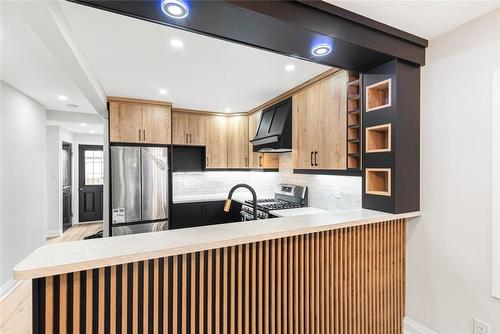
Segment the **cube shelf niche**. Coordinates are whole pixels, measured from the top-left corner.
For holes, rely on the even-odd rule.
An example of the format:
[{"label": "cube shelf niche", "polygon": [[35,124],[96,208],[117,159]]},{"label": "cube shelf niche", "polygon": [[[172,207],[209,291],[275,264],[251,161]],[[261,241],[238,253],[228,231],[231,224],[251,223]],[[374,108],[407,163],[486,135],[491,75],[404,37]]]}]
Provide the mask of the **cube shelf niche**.
[{"label": "cube shelf niche", "polygon": [[385,124],[381,125],[368,127],[365,130],[365,143],[366,147],[365,149],[366,153],[389,152],[391,151],[391,124]]},{"label": "cube shelf niche", "polygon": [[391,168],[365,168],[365,191],[367,194],[383,196],[391,196]]},{"label": "cube shelf niche", "polygon": [[366,87],[366,112],[368,112],[384,108],[391,106],[391,78],[383,81],[376,83]]},{"label": "cube shelf niche", "polygon": [[360,123],[359,113],[348,113],[348,126],[359,125]]},{"label": "cube shelf niche", "polygon": [[360,167],[360,156],[358,155],[349,155],[348,158],[347,164],[349,169],[359,169]]},{"label": "cube shelf niche", "polygon": [[355,98],[349,99],[348,97],[348,104],[347,108],[349,113],[355,112],[359,111],[360,107],[359,103],[359,99],[353,99]]},{"label": "cube shelf niche", "polygon": [[348,128],[348,141],[357,140],[359,140],[359,129],[357,128]]}]

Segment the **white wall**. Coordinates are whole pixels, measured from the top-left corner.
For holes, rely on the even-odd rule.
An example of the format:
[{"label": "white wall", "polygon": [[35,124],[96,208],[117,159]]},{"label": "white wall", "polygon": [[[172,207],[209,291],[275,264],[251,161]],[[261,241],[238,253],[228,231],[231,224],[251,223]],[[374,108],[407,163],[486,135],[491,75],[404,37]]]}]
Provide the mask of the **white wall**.
[{"label": "white wall", "polygon": [[1,80],[1,111],[0,154],[1,158],[0,175],[0,220],[0,264],[1,268],[0,279],[0,287],[7,285],[12,278],[12,268],[27,255],[45,242],[46,194],[46,166],[45,145],[46,141],[45,110],[43,106]]},{"label": "white wall", "polygon": [[493,71],[500,69],[500,10],[475,20],[432,41],[427,51],[427,64],[422,70],[421,161],[421,218],[409,223],[407,239],[407,316],[440,334],[471,334],[473,316],[491,324],[491,334],[500,333],[500,300],[493,298],[491,294],[492,278],[491,203],[491,85]]},{"label": "white wall", "polygon": [[[494,73],[492,89],[492,146],[492,203],[500,203],[500,70]],[[492,257],[493,274],[492,276],[493,282],[492,293],[495,297],[500,299],[500,205],[492,205]]]},{"label": "white wall", "polygon": [[103,139],[102,135],[84,134],[73,133],[59,126],[49,125],[47,127],[47,190],[47,236],[52,237],[57,236],[62,234],[62,207],[63,203],[62,192],[62,144],[63,142],[72,144],[72,150],[73,154],[72,161],[72,207],[73,215],[72,224],[79,223],[79,190],[78,192],[79,184],[78,176],[79,170],[78,162],[79,152],[79,145],[83,144],[94,145],[102,145]]},{"label": "white wall", "polygon": [[46,223],[47,237],[51,237],[59,235],[61,232],[62,226],[59,225],[60,213],[59,215],[61,205],[60,200],[60,165],[61,167],[60,154],[61,149],[60,142],[60,128],[57,126],[46,126],[46,151],[47,161],[46,172],[47,176],[46,199],[46,212],[47,216]]}]

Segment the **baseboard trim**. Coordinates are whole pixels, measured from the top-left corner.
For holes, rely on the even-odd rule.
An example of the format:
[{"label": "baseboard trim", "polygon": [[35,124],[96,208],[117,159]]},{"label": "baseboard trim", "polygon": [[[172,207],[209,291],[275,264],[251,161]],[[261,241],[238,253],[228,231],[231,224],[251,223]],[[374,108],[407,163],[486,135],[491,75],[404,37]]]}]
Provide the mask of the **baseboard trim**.
[{"label": "baseboard trim", "polygon": [[23,282],[22,280],[18,280],[10,279],[10,280],[0,287],[0,301],[1,301],[6,297],[13,291],[17,288],[17,286]]},{"label": "baseboard trim", "polygon": [[418,322],[410,318],[406,317],[405,316],[403,323],[403,333],[406,334],[438,334],[438,333],[425,326]]},{"label": "baseboard trim", "polygon": [[59,237],[62,235],[61,231],[58,229],[54,229],[56,230],[48,230],[46,233],[46,238],[50,238]]}]

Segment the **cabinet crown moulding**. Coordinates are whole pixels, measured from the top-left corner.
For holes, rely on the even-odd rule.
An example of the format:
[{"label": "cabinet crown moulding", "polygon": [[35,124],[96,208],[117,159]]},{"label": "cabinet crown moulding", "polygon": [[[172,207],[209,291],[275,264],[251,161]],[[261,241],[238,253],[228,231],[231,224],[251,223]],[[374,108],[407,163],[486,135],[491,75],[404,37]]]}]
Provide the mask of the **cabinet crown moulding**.
[{"label": "cabinet crown moulding", "polygon": [[201,114],[211,116],[222,116],[226,117],[239,116],[245,116],[249,114],[248,112],[236,112],[232,113],[218,112],[202,110],[193,109],[177,108],[173,107],[172,110],[174,112],[181,112],[188,113]]},{"label": "cabinet crown moulding", "polygon": [[108,96],[107,98],[108,102],[126,102],[133,103],[146,104],[150,104],[166,106],[172,107],[172,102],[153,100],[142,99],[134,98],[118,97],[112,96]]}]

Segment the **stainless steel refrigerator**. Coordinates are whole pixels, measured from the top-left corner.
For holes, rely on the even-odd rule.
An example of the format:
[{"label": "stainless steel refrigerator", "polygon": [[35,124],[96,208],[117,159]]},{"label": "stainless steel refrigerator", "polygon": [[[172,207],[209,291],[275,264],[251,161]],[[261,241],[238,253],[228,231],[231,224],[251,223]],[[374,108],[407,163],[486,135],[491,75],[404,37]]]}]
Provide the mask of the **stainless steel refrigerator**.
[{"label": "stainless steel refrigerator", "polygon": [[159,147],[111,146],[111,177],[112,183],[111,188],[112,236],[167,230],[169,217],[168,208],[168,148]]}]

